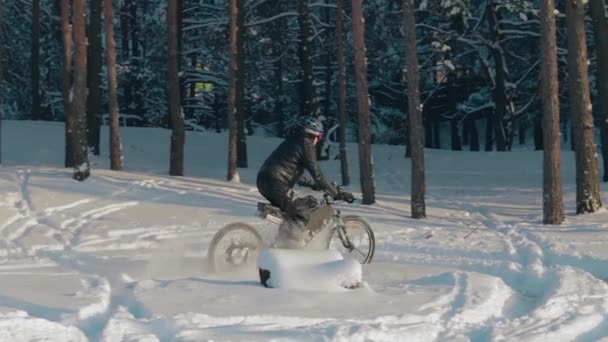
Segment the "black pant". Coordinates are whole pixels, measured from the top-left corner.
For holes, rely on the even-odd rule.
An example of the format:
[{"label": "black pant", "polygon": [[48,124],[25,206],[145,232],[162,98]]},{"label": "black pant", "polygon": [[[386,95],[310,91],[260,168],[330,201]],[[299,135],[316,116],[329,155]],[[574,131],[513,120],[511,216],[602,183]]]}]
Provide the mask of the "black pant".
[{"label": "black pant", "polygon": [[317,202],[316,198],[309,196],[294,199],[290,196],[291,192],[291,188],[286,184],[275,180],[269,177],[258,176],[256,183],[259,191],[270,203],[270,204],[279,208],[288,215],[291,219],[301,219],[307,224],[309,220],[311,210],[317,206]]},{"label": "black pant", "polygon": [[292,201],[289,195],[291,188],[287,185],[277,181],[265,176],[260,175],[257,179],[257,187],[260,193],[269,201],[271,205],[275,206],[286,212],[291,205]]}]

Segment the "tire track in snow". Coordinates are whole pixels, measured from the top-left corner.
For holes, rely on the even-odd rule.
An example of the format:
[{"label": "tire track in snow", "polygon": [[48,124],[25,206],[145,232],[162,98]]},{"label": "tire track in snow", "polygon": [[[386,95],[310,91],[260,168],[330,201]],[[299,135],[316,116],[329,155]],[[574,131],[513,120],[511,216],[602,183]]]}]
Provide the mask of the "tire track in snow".
[{"label": "tire track in snow", "polygon": [[[89,305],[81,308],[72,323],[79,327],[91,341],[100,340],[107,330],[112,328],[112,322],[116,319],[120,319],[126,316],[140,321],[152,321],[154,318],[151,313],[137,298],[135,294],[136,282],[132,282],[129,277],[124,274],[118,274],[114,265],[109,264],[103,259],[88,254],[71,251],[49,252],[44,254],[50,259],[62,266],[88,276],[92,280],[84,287],[91,289],[85,294],[98,300]],[[155,318],[155,329],[149,328],[148,333],[154,335],[157,339],[161,340],[170,336],[175,336],[175,332],[169,329],[171,325]]]},{"label": "tire track in snow", "polygon": [[136,201],[129,202],[126,202],[107,205],[103,207],[87,211],[74,218],[67,219],[61,223],[59,229],[63,231],[69,231],[72,235],[68,242],[66,244],[66,248],[70,249],[79,243],[83,227],[97,219],[101,218],[117,211],[123,210],[129,207],[135,206],[140,203]]},{"label": "tire track in snow", "polygon": [[[486,324],[486,329],[502,331],[509,327],[506,331],[522,331],[521,324],[530,326],[525,336],[534,336],[538,327],[541,334],[547,331],[558,331],[557,337],[571,339],[585,333],[606,322],[605,316],[608,312],[608,285],[585,271],[586,266],[581,263],[577,266],[565,258],[556,260],[551,253],[550,246],[524,227],[502,224],[490,211],[476,208],[483,218],[482,222],[487,229],[492,229],[504,239],[507,245],[512,245],[515,251],[513,261],[520,265],[521,269],[497,275],[515,291],[510,305],[505,307],[504,318],[493,320],[490,324]],[[608,334],[607,330],[602,332],[596,331],[595,335],[604,333]]]},{"label": "tire track in snow", "polygon": [[16,175],[11,176],[15,182],[18,192],[14,193],[13,204],[18,213],[4,222],[0,228],[0,232],[4,236],[9,248],[18,254],[25,253],[28,249],[18,241],[29,235],[32,229],[39,225],[43,225],[56,232],[60,231],[62,228],[52,221],[51,216],[55,214],[89,202],[89,199],[85,199],[69,204],[63,206],[48,208],[42,212],[38,211],[31,198],[31,193],[29,189],[29,184],[31,173],[29,170],[18,170]]},{"label": "tire track in snow", "polygon": [[7,245],[7,254],[21,254],[26,249],[19,244],[17,240],[28,233],[32,227],[38,224],[38,220],[34,217],[35,210],[28,187],[30,176],[30,170],[18,170],[16,174],[10,175],[16,185],[17,191],[12,199],[12,205],[17,213],[6,221],[0,228],[0,232],[5,238],[5,242]]},{"label": "tire track in snow", "polygon": [[[61,252],[54,252],[42,249],[34,252],[35,256],[49,259],[62,266],[76,271],[85,277],[82,282],[83,290],[79,292],[79,297],[92,299],[92,303],[80,308],[75,313],[63,312],[58,313],[50,309],[16,301],[3,300],[40,318],[64,324],[71,321],[87,334],[91,341],[98,340],[108,320],[112,309],[124,304],[136,317],[140,318],[146,310],[139,307],[132,292],[109,269],[99,274],[89,271],[90,264],[84,260],[92,260],[90,256],[83,254],[74,255],[65,251]],[[12,178],[18,183],[13,202],[17,214],[12,217],[1,225],[0,233],[6,236],[10,251],[17,255],[21,255],[26,249],[20,245],[19,241],[30,234],[31,228],[43,224],[58,235],[63,237],[66,232],[72,236],[63,241],[64,249],[70,251],[72,246],[78,242],[84,226],[96,220],[115,212],[139,204],[135,201],[110,204],[102,207],[87,211],[75,217],[70,217],[60,223],[53,222],[50,218],[56,215],[85,204],[91,203],[92,199],[84,199],[64,205],[46,208],[43,212],[37,211],[28,188],[30,177],[30,172],[20,172]],[[123,190],[112,193],[110,197],[118,196],[129,190]]]},{"label": "tire track in snow", "polygon": [[[77,244],[85,226],[107,215],[140,204],[136,201],[109,204],[77,215],[68,215],[69,210],[93,202],[90,198],[59,206],[50,207],[41,212],[37,211],[28,188],[30,177],[30,172],[20,172],[13,178],[17,184],[13,204],[18,213],[2,224],[0,231],[7,239],[14,254],[21,254],[25,251],[24,247],[19,247],[19,241],[28,235],[32,228],[42,224],[61,237],[69,233],[63,241],[64,251],[38,250],[33,251],[36,257],[47,258],[68,269],[74,270],[84,276],[79,297],[91,299],[92,303],[79,308],[75,313],[62,312],[61,315],[53,311],[27,304],[15,302],[15,306],[31,312],[40,318],[65,324],[66,317],[81,329],[92,341],[99,340],[115,312],[124,311],[138,320],[151,318],[146,308],[137,301],[133,292],[134,286],[126,283],[120,276],[115,274],[115,268],[106,268],[100,265],[104,262],[90,255],[72,251],[72,246]],[[154,329],[161,338],[174,336],[168,325],[156,319]],[[109,195],[110,200],[127,192],[137,184],[132,183],[129,187],[124,188]],[[63,212],[68,218],[59,223],[52,222],[51,217]]]},{"label": "tire track in snow", "polygon": [[[534,335],[534,330],[543,325],[552,329],[574,338],[578,335],[595,337],[608,335],[608,321],[603,318],[608,310],[606,303],[608,299],[608,285],[590,276],[581,275],[581,270],[595,271],[596,278],[608,272],[605,261],[599,261],[589,264],[586,258],[578,259],[574,256],[555,257],[550,250],[550,246],[527,229],[516,225],[506,224],[491,212],[466,203],[461,203],[462,207],[472,213],[477,213],[479,224],[484,230],[497,235],[505,247],[505,252],[489,253],[468,250],[448,249],[440,247],[428,247],[423,244],[409,246],[395,245],[395,252],[405,252],[409,263],[440,265],[457,268],[471,273],[454,284],[455,288],[461,291],[470,283],[464,280],[478,274],[487,274],[509,288],[498,290],[500,307],[493,306],[495,310],[480,317],[476,312],[469,312],[470,316],[480,318],[474,322],[465,320],[456,326],[462,304],[462,298],[470,298],[471,292],[454,297],[453,308],[441,323],[450,324],[449,331],[460,331],[471,340],[476,338],[487,339],[494,334],[500,335],[518,330],[516,325],[524,324],[530,327],[524,334]],[[576,319],[577,315],[588,318],[589,323],[585,324]],[[458,338],[451,335],[442,337],[449,339]],[[391,243],[385,243],[385,247],[391,248]],[[581,276],[587,280],[577,282]],[[522,337],[510,335],[510,339]],[[573,292],[580,296],[570,296]],[[471,318],[463,315],[459,317]]]}]

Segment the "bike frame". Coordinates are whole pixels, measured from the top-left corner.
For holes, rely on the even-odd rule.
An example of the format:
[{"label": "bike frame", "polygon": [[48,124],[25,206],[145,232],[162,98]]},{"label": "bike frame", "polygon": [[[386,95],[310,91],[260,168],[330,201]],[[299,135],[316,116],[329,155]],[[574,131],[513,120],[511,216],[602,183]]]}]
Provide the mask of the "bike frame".
[{"label": "bike frame", "polygon": [[[328,206],[333,209],[332,222],[328,225],[322,230],[330,230],[335,229],[342,244],[344,248],[348,249],[350,253],[355,247],[352,243],[348,237],[346,233],[345,225],[341,218],[341,211],[332,207],[334,202],[330,200],[330,196],[328,193],[324,193],[323,198],[320,202],[322,206]],[[279,225],[285,220],[283,212],[280,212],[280,217],[266,212],[258,211],[258,216],[263,219],[276,224]],[[319,231],[317,234],[321,232]]]}]

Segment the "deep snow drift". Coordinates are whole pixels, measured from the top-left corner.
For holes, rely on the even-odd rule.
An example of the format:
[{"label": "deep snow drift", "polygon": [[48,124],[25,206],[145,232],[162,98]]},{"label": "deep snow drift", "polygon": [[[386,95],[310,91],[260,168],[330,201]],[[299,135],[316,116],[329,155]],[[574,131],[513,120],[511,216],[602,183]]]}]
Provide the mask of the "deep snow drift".
[{"label": "deep snow drift", "polygon": [[[426,151],[427,183],[427,220],[409,219],[409,160],[403,159],[403,146],[373,146],[378,203],[372,206],[340,204],[342,212],[364,216],[373,226],[377,241],[374,263],[362,267],[366,287],[343,292],[269,289],[260,286],[255,268],[234,274],[211,274],[205,267],[205,257],[212,235],[226,223],[242,221],[253,225],[271,240],[277,227],[254,216],[256,202],[263,200],[254,187],[255,171],[280,139],[249,137],[249,169],[240,169],[241,184],[225,182],[227,135],[188,132],[186,143],[186,177],[168,177],[169,130],[123,128],[126,172],[109,172],[106,144],[102,148],[102,156],[93,159],[92,177],[83,183],[72,181],[70,171],[63,168],[63,123],[3,121],[2,148],[3,163],[0,173],[0,341],[197,341],[208,340],[255,341],[282,340],[331,341],[527,340],[595,341],[608,335],[608,213],[604,210],[592,215],[574,216],[574,155],[567,150],[563,155],[564,190],[567,220],[561,227],[542,226],[542,153],[523,150],[507,153]],[[348,189],[359,195],[356,144],[348,146],[353,185]],[[339,163],[333,160],[321,163],[328,178],[339,180]],[[103,128],[102,143],[107,141],[107,127]]]}]

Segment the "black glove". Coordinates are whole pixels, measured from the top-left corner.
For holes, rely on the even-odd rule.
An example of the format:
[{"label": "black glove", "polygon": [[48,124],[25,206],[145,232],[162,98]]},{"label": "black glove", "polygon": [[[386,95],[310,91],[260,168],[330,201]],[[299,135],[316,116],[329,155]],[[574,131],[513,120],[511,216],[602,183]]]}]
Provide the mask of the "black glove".
[{"label": "black glove", "polygon": [[340,200],[345,201],[349,203],[353,203],[355,200],[355,198],[353,194],[352,193],[340,191],[334,198],[336,200]]}]

